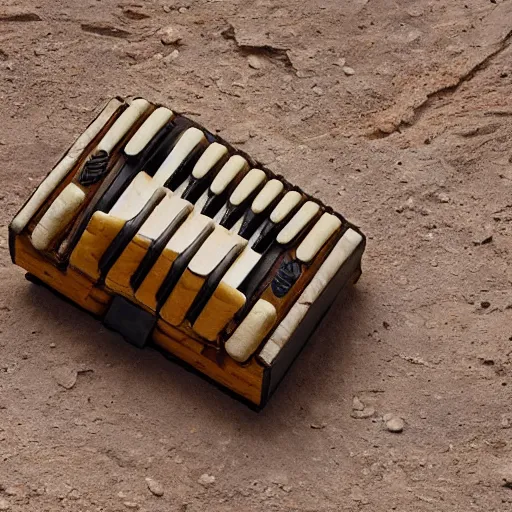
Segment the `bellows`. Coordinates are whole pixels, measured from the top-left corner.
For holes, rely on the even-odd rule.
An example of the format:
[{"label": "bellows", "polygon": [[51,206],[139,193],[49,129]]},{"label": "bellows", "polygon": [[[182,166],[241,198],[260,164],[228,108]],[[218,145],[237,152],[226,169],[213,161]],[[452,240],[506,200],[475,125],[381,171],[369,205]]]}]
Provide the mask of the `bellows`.
[{"label": "bellows", "polygon": [[13,261],[28,271],[32,280],[47,285],[97,316],[136,346],[152,345],[223,386],[256,407],[263,406],[340,291],[358,280],[365,239],[358,229],[321,202],[276,175],[193,121],[168,109],[139,98],[131,100],[112,99],[30,197],[10,225],[10,248]]}]

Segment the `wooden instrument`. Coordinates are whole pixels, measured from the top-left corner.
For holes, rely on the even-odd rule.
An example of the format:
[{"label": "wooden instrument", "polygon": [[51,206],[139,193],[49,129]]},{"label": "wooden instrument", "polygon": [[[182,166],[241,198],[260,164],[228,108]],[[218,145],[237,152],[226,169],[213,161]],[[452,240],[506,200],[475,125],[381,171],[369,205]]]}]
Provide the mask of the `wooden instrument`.
[{"label": "wooden instrument", "polygon": [[256,408],[262,408],[338,294],[360,277],[365,238],[360,230],[319,201],[286,181],[196,123],[166,107],[138,98],[124,100],[111,100],[29,198],[9,226],[11,260],[28,271],[30,280],[46,285],[102,319],[105,325],[120,332],[128,341],[139,347],[152,345],[234,393]]}]

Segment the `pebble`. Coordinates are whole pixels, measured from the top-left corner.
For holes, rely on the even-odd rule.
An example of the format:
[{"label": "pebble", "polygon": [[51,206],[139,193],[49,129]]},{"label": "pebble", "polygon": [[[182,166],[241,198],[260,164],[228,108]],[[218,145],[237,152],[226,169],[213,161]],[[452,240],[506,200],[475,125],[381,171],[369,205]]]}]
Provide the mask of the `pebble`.
[{"label": "pebble", "polygon": [[386,427],[389,432],[397,433],[401,433],[403,431],[404,427],[404,421],[400,418],[396,416],[392,415],[391,416],[385,415],[386,419],[383,418],[385,422]]},{"label": "pebble", "polygon": [[343,71],[347,76],[351,76],[355,74],[355,70],[352,68],[348,66],[343,66]]},{"label": "pebble", "polygon": [[261,59],[256,55],[249,55],[247,58],[248,65],[252,68],[258,70],[262,68],[263,67],[263,63]]},{"label": "pebble", "polygon": [[500,424],[502,429],[507,429],[512,428],[512,423],[510,419],[505,417],[503,417]]},{"label": "pebble", "polygon": [[448,203],[450,202],[450,198],[446,193],[442,192],[441,192],[437,194],[437,196],[438,200],[442,203]]},{"label": "pebble", "polygon": [[54,349],[52,348],[56,348],[56,344],[54,343],[50,343],[49,347],[50,345],[50,348]]},{"label": "pebble", "polygon": [[335,64],[340,67],[342,68],[345,67],[346,61],[347,60],[343,58],[339,58],[336,62]]},{"label": "pebble", "polygon": [[208,487],[212,485],[215,481],[215,477],[206,473],[200,476],[198,480],[198,483],[205,487]]},{"label": "pebble", "polygon": [[319,96],[322,96],[324,94],[323,89],[317,86],[316,86],[312,88],[313,92]]},{"label": "pebble", "polygon": [[[507,475],[503,477],[503,487],[507,488],[512,489],[512,473],[509,475]],[[2,510],[1,507],[0,510]]]},{"label": "pebble", "polygon": [[126,508],[133,509],[138,509],[139,507],[138,503],[127,501],[123,503]]},{"label": "pebble", "polygon": [[58,385],[68,390],[72,389],[75,385],[77,381],[78,374],[76,370],[68,368],[60,368],[53,371],[53,376],[56,381]]},{"label": "pebble", "polygon": [[171,10],[170,6],[165,5],[164,7],[163,5],[163,9],[165,13],[170,13],[171,11]]},{"label": "pebble", "polygon": [[161,29],[160,34],[161,32],[161,40],[162,44],[166,45],[170,45],[177,44],[181,41],[182,37],[178,31],[172,26],[168,26]]},{"label": "pebble", "polygon": [[164,492],[163,486],[160,483],[153,479],[149,477],[145,479],[149,490],[150,490],[150,492],[156,496],[163,496]]},{"label": "pebble", "polygon": [[183,14],[187,12],[188,10],[188,8],[186,7],[180,7],[178,10],[179,13]]},{"label": "pebble", "polygon": [[352,418],[357,419],[362,419],[369,418],[375,414],[375,410],[373,407],[369,406],[370,407],[364,407],[363,410],[356,410],[352,411],[351,416]]},{"label": "pebble", "polygon": [[353,410],[357,411],[361,411],[364,410],[365,406],[357,396],[356,395],[353,399],[353,403],[352,406]]},{"label": "pebble", "polygon": [[10,509],[10,505],[8,501],[2,498],[0,498],[0,511],[5,511]]},{"label": "pebble", "polygon": [[176,49],[162,59],[166,65],[167,64],[168,64],[176,59],[179,55],[179,51]]}]

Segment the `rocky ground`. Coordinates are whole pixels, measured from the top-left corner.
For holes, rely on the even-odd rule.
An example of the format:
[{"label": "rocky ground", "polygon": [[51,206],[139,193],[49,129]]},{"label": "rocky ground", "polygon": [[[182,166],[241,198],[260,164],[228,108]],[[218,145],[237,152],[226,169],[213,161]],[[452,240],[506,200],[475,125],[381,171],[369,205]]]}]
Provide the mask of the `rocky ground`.
[{"label": "rocky ground", "polygon": [[[23,511],[319,511],[508,511],[512,509],[512,71],[512,0],[369,0],[225,0],[69,0],[65,2],[0,0],[0,199],[0,510]],[[92,318],[23,279],[23,272],[9,263],[7,225],[26,198],[89,121],[98,105],[113,95],[138,94],[186,113],[356,221],[369,236],[362,280],[343,303],[336,304],[264,412],[257,414],[150,350],[138,352]]]}]

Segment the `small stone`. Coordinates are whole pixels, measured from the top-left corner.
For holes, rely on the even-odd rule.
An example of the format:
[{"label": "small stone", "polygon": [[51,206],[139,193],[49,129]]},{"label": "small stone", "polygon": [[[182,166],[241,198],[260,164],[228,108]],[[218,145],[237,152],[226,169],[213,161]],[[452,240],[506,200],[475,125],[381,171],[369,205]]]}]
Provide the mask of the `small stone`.
[{"label": "small stone", "polygon": [[345,67],[346,61],[347,60],[343,58],[339,58],[334,64],[342,68]]},{"label": "small stone", "polygon": [[[503,487],[510,489],[512,489],[512,474],[508,475],[503,477]],[[6,509],[1,509],[0,507],[0,510],[4,510]]]},{"label": "small stone", "polygon": [[313,429],[319,429],[317,430],[323,429],[327,426],[326,425],[325,423],[315,424],[317,423],[313,423],[309,426]]},{"label": "small stone", "polygon": [[392,419],[395,416],[391,413],[387,413],[383,415],[383,421],[386,422]]},{"label": "small stone", "polygon": [[186,13],[188,10],[188,8],[183,6],[184,7],[180,7],[178,10],[179,13],[182,14]]},{"label": "small stone", "polygon": [[176,49],[162,59],[166,65],[177,59],[179,55],[179,51]]},{"label": "small stone", "polygon": [[179,32],[175,28],[171,26],[167,26],[160,30],[162,44],[166,45],[170,45],[177,44],[181,41],[182,38]]},{"label": "small stone", "polygon": [[212,485],[215,481],[215,477],[206,473],[200,476],[198,480],[198,483],[205,487],[208,487]]},{"label": "small stone", "polygon": [[400,418],[396,416],[393,415],[392,417],[386,420],[385,421],[387,430],[394,433],[400,433],[403,431],[404,427],[404,421]]},{"label": "small stone", "polygon": [[510,419],[506,417],[503,417],[501,421],[500,425],[502,429],[508,429],[512,428],[512,423]]},{"label": "small stone", "polygon": [[54,379],[56,380],[57,384],[68,390],[72,389],[75,385],[77,381],[78,374],[76,370],[68,368],[60,368],[55,370],[53,374]]},{"label": "small stone", "polygon": [[0,511],[6,511],[10,509],[10,505],[5,499],[1,498],[0,499]]},{"label": "small stone", "polygon": [[139,505],[135,502],[126,501],[123,503],[126,508],[132,509],[134,510],[139,508]]},{"label": "small stone", "polygon": [[365,406],[357,396],[356,395],[353,399],[353,403],[352,406],[353,410],[357,411],[361,411],[364,410]]},{"label": "small stone", "polygon": [[312,88],[313,92],[319,96],[322,96],[324,94],[323,89],[317,86],[316,86]]},{"label": "small stone", "polygon": [[50,345],[50,348],[54,349],[52,348],[56,348],[56,344],[54,343],[50,343],[49,347]]},{"label": "small stone", "polygon": [[184,461],[183,457],[182,457],[178,455],[177,455],[174,460],[175,463],[178,464],[182,464]]},{"label": "small stone", "polygon": [[171,10],[170,6],[165,5],[164,7],[163,5],[163,9],[165,13],[170,13],[171,11]]},{"label": "small stone", "polygon": [[260,58],[256,55],[249,55],[247,58],[248,65],[252,68],[258,70],[262,68],[263,67],[263,63]]},{"label": "small stone", "polygon": [[351,76],[355,74],[355,70],[352,68],[348,66],[343,66],[343,71],[347,76]]},{"label": "small stone", "polygon": [[150,492],[156,496],[163,496],[164,492],[163,486],[160,483],[153,479],[149,477],[145,479],[149,490],[150,490]]},{"label": "small stone", "polygon": [[356,410],[352,411],[351,416],[352,418],[357,419],[362,419],[369,418],[375,414],[375,410],[373,407],[369,406],[370,407],[364,407],[364,409],[362,410]]},{"label": "small stone", "polygon": [[450,198],[446,193],[442,192],[441,192],[437,194],[437,196],[438,200],[442,203],[448,203],[450,202]]},{"label": "small stone", "polygon": [[70,493],[69,493],[67,497],[72,500],[79,500],[81,496],[78,490],[76,489],[72,489]]}]

